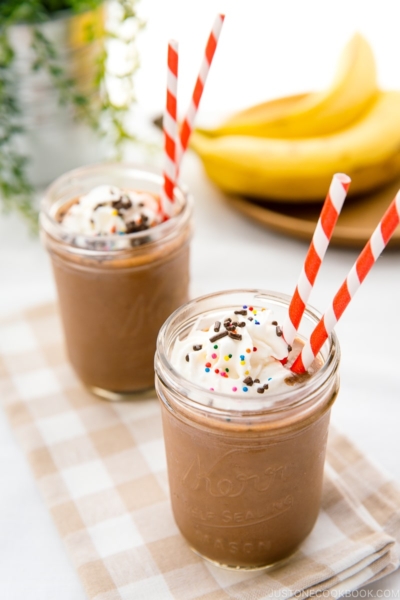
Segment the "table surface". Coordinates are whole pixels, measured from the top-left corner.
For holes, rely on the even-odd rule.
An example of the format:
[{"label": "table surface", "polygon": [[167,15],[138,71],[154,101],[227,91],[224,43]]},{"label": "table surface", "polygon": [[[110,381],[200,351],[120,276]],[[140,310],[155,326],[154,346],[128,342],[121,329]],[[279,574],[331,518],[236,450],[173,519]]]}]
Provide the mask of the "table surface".
[{"label": "table surface", "polygon": [[[400,481],[400,438],[398,434],[400,374],[396,364],[399,357],[398,342],[400,327],[397,310],[400,304],[399,257],[397,252],[387,252],[382,256],[337,327],[342,351],[341,374],[341,390],[333,410],[332,421],[365,451]],[[307,249],[307,244],[271,232],[245,219],[230,208],[228,202],[205,178],[196,158],[188,155],[184,173],[195,197],[195,233],[192,245],[192,295],[238,287],[255,287],[292,293]],[[85,595],[48,512],[40,497],[28,465],[13,436],[4,414],[0,410],[0,598],[13,600],[42,600],[84,600]],[[0,223],[0,241],[1,281],[0,314],[56,298],[49,262],[38,240],[27,237],[24,226],[14,218],[1,218]],[[357,252],[330,248],[323,265],[312,297],[312,304],[321,310],[325,308],[356,258]],[[400,574],[396,573],[370,587],[376,590],[396,590],[400,588]]]},{"label": "table surface", "polygon": [[[341,390],[333,410],[332,421],[365,452],[400,481],[400,438],[398,431],[400,412],[400,371],[398,367],[400,327],[398,308],[400,304],[399,253],[387,251],[380,258],[337,327],[342,350],[341,373]],[[229,202],[208,182],[196,157],[187,155],[182,174],[195,196],[195,233],[192,245],[191,270],[193,296],[218,290],[241,287],[259,288],[292,293],[307,250],[306,244],[275,233],[247,220],[229,207]],[[40,497],[32,474],[3,413],[0,410],[0,598],[7,600],[85,600],[85,595],[48,512]],[[0,315],[56,298],[49,262],[38,240],[28,236],[23,224],[14,217],[0,217]],[[186,54],[182,67],[192,70],[201,55],[204,38],[215,11],[215,1],[203,0],[201,14],[191,14],[187,2],[173,0],[169,3],[159,3],[155,0],[142,0],[145,15],[152,19],[141,43],[145,54],[138,80],[138,97],[150,107],[161,109],[160,103],[150,103],[159,93],[157,86],[161,78],[157,71],[152,88],[146,72],[163,68],[155,57],[169,30],[183,41]],[[356,7],[363,8],[359,18],[362,27],[372,37],[381,61],[395,48],[388,48],[388,40],[400,47],[400,39],[397,34],[396,3],[384,0],[378,4],[385,13],[385,19],[376,22],[374,10],[358,0],[354,0],[341,29],[335,28],[347,3],[339,0],[329,4],[330,29],[315,31],[314,44],[324,45],[331,68],[340,47],[353,28],[358,25]],[[325,309],[356,258],[357,251],[329,248],[310,302],[321,311]],[[233,107],[233,96],[238,104],[261,98],[267,86],[257,81],[251,99],[249,93],[250,78],[236,92],[232,83],[222,93],[217,81],[227,72],[222,58],[208,84],[215,94],[204,98],[205,107]],[[314,45],[306,40],[313,27],[313,21],[305,25],[304,43],[293,55],[284,54],[284,43],[280,47],[280,64],[276,58],[267,83],[273,85],[276,94],[300,90],[300,79],[289,89],[278,68],[293,66],[294,78],[303,61],[315,55]],[[251,18],[248,53],[254,52],[257,43],[267,50],[279,41],[269,19],[267,36],[261,35],[263,25]],[[243,77],[255,77],[247,74],[245,62],[232,33],[227,30],[225,53],[231,53],[228,80],[232,82],[235,68],[241,68]],[[396,572],[367,588],[387,595],[400,589],[400,573]],[[302,74],[301,86],[327,82],[325,71],[318,62],[309,65],[307,82]],[[281,23],[290,7],[295,8],[298,3],[284,0],[274,5]],[[231,22],[239,25],[243,3],[231,0]],[[299,41],[298,15],[294,14],[286,33]],[[385,67],[381,72],[383,79],[399,85],[392,77],[399,69],[389,71],[388,60],[383,60]],[[305,10],[318,11],[322,5],[314,0],[305,0],[302,4]],[[198,26],[195,31],[183,26],[198,16]],[[250,0],[248,4],[261,10],[261,2]],[[263,3],[265,17],[269,3]],[[182,93],[188,97],[188,87]]]}]

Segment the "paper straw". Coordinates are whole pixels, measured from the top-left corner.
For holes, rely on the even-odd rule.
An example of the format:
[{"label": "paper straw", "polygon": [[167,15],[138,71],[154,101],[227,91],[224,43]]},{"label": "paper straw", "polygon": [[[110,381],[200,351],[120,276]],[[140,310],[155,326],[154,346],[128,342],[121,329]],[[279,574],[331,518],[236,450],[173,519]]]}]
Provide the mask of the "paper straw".
[{"label": "paper straw", "polygon": [[171,39],[168,44],[168,57],[167,62],[168,66],[167,75],[167,87],[166,104],[163,121],[164,143],[164,157],[163,186],[161,194],[161,203],[163,212],[166,217],[170,217],[173,213],[174,203],[174,189],[176,181],[176,145],[178,129],[177,126],[177,92],[178,64],[179,60],[178,53],[178,43]]},{"label": "paper straw", "polygon": [[211,32],[209,36],[199,74],[196,81],[189,107],[181,128],[177,156],[177,176],[178,176],[183,155],[187,149],[190,137],[194,127],[194,123],[204,89],[205,84],[216,49],[224,20],[225,15],[219,14],[215,19]]},{"label": "paper straw", "polygon": [[357,259],[344,282],[335,296],[332,303],[319,322],[312,333],[310,339],[305,345],[301,353],[296,359],[290,370],[296,373],[303,373],[309,368],[319,351],[352,299],[392,236],[400,221],[400,191],[399,191],[382,218],[374,232]]},{"label": "paper straw", "polygon": [[336,223],[346,197],[351,180],[347,175],[339,173],[334,175],[315,230],[296,288],[291,301],[286,319],[283,324],[283,336],[288,345],[292,345],[302,318],[304,311],[309,299],[313,286],[327,249]]}]

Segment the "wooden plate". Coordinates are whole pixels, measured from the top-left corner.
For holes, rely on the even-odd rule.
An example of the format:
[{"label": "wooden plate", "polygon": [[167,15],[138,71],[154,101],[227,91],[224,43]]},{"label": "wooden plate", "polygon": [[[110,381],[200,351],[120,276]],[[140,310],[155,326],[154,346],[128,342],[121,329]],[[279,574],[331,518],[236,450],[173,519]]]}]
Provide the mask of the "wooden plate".
[{"label": "wooden plate", "polygon": [[[384,188],[370,195],[351,199],[345,203],[332,236],[332,244],[339,246],[360,248],[366,243],[390,203],[400,187],[400,179]],[[309,204],[289,204],[280,202],[264,201],[234,197],[228,197],[228,202],[242,213],[267,227],[300,239],[311,240],[321,209],[321,205]],[[400,227],[394,234],[389,245],[391,247],[400,247]]]}]

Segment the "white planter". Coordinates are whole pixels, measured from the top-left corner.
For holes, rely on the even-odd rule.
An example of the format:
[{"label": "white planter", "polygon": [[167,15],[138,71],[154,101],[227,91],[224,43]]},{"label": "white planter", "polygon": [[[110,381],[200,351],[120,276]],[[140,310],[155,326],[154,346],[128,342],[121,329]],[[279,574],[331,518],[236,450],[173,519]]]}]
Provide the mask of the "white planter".
[{"label": "white planter", "polygon": [[[66,171],[79,166],[97,161],[104,157],[105,151],[96,134],[86,125],[74,119],[74,109],[70,106],[60,106],[59,95],[49,75],[42,70],[35,72],[31,69],[36,56],[31,46],[33,38],[33,26],[28,24],[19,24],[9,28],[10,41],[15,53],[13,64],[14,73],[16,78],[18,99],[22,113],[21,118],[25,132],[20,139],[20,151],[29,158],[28,172],[32,183],[37,186],[45,185]],[[102,6],[96,10],[73,16],[69,11],[62,11],[50,21],[35,26],[54,44],[59,58],[58,63],[69,77],[73,78],[79,90],[96,102],[99,94],[93,83],[97,57],[101,51],[103,42],[102,33],[104,22],[104,10]],[[87,36],[88,26],[94,31],[93,39],[89,41]]]}]

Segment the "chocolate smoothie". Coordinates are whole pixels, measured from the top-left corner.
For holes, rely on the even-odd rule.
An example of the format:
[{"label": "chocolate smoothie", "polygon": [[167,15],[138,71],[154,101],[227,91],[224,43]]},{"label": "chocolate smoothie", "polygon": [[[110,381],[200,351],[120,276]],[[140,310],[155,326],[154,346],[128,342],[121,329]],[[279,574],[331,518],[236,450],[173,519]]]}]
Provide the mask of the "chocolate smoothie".
[{"label": "chocolate smoothie", "polygon": [[177,189],[177,215],[166,221],[160,212],[157,194],[161,185],[161,179],[149,173],[140,172],[123,165],[101,165],[77,170],[58,179],[47,192],[42,213],[42,238],[51,256],[69,358],[77,374],[84,384],[101,395],[116,399],[121,395],[154,387],[154,355],[159,328],[171,312],[188,300],[189,268],[189,245],[191,230],[191,206],[186,194]]},{"label": "chocolate smoothie", "polygon": [[[197,553],[221,566],[250,569],[270,566],[290,556],[311,531],[319,511],[330,409],[338,390],[337,372],[339,353],[336,338],[332,338],[314,363],[308,376],[293,377],[284,362],[290,365],[302,345],[300,338],[289,350],[282,338],[279,323],[287,306],[287,299],[274,295],[245,292],[238,293],[226,292],[194,301],[177,311],[160,331],[156,361],[156,388],[161,401],[173,514],[182,534]],[[315,323],[316,317],[308,310],[303,320]],[[247,301],[243,304],[231,305],[241,294]]]}]

